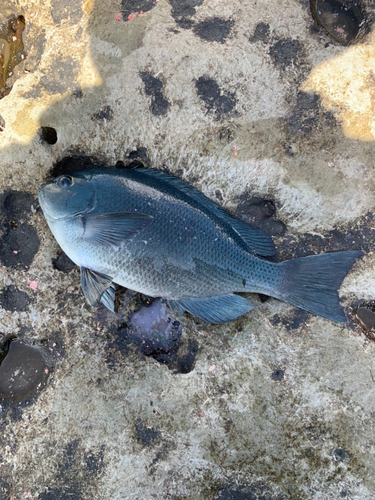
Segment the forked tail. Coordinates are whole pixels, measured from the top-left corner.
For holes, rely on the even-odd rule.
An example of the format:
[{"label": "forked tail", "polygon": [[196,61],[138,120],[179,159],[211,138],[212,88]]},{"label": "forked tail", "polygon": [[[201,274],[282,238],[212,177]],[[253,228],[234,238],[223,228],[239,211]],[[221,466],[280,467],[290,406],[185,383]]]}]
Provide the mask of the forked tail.
[{"label": "forked tail", "polygon": [[276,297],[282,300],[314,314],[318,315],[336,322],[346,322],[346,318],[339,302],[338,290],[343,280],[357,258],[362,255],[362,251],[345,251],[343,252],[329,253],[304,257],[287,261],[280,264],[283,269],[283,277],[281,286]]}]

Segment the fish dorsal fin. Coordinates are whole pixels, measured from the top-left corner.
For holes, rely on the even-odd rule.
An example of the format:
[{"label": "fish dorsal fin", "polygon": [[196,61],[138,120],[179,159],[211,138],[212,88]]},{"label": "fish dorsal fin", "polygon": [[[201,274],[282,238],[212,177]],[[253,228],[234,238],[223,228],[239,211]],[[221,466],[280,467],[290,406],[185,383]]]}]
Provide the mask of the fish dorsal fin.
[{"label": "fish dorsal fin", "polygon": [[126,241],[133,238],[152,223],[153,219],[151,215],[141,213],[123,212],[117,213],[102,213],[86,214],[82,217],[84,229],[83,239],[89,242],[94,243],[115,246],[119,246]]},{"label": "fish dorsal fin", "polygon": [[169,299],[168,302],[171,308],[181,314],[182,314],[186,311],[193,315],[198,317],[207,322],[215,324],[230,322],[235,320],[252,310],[253,306],[249,301],[242,297],[234,294],[227,294],[227,295],[204,298],[191,298],[176,300]]},{"label": "fish dorsal fin", "polygon": [[[96,307],[103,296],[107,290],[111,287],[112,283],[112,278],[108,276],[89,269],[81,266],[81,286],[87,302],[90,306]],[[104,304],[108,307],[107,302],[108,297],[106,296]]]},{"label": "fish dorsal fin", "polygon": [[245,250],[251,253],[266,257],[275,255],[276,251],[272,239],[266,232],[239,219],[230,213],[225,209],[207,197],[197,189],[186,182],[170,174],[144,167],[135,167],[135,171],[156,179],[187,195],[205,209],[210,212],[220,220],[222,229],[226,231],[227,235],[233,237],[232,231],[235,233],[234,240]]}]

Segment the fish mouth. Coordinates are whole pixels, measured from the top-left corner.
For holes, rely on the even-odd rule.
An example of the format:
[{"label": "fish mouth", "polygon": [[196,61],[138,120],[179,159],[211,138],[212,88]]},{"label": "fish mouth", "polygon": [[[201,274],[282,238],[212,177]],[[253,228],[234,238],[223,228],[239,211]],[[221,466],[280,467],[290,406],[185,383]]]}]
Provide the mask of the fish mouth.
[{"label": "fish mouth", "polygon": [[[84,209],[62,216],[53,216],[48,208],[48,202],[45,196],[43,189],[47,183],[41,186],[38,190],[38,195],[39,201],[43,211],[45,217],[49,222],[53,222],[62,221],[72,218],[82,216],[94,210],[96,204],[95,193],[92,193],[91,197],[88,204]],[[63,206],[66,206],[71,199],[75,196],[75,193],[71,193],[68,199],[65,201]]]}]

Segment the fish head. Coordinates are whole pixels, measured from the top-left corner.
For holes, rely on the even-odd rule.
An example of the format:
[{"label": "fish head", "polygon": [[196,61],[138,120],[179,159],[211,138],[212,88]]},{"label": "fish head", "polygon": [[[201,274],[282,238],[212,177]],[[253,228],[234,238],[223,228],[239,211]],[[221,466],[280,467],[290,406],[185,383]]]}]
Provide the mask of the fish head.
[{"label": "fish head", "polygon": [[42,185],[38,190],[38,196],[41,207],[47,220],[52,221],[57,221],[87,213],[93,210],[96,204],[94,187],[90,181],[92,176],[82,173],[73,173],[75,174],[62,175]]}]

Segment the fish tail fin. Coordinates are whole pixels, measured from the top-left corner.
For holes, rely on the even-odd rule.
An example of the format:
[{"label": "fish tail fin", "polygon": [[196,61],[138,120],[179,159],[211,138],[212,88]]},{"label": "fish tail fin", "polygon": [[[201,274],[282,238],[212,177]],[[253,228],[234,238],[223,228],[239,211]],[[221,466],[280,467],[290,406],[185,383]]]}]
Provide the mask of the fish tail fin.
[{"label": "fish tail fin", "polygon": [[362,251],[345,251],[341,252],[329,253],[298,258],[281,263],[280,265],[283,277],[279,292],[273,296],[309,312],[336,322],[346,322],[347,320],[343,310],[339,302],[338,290],[342,282],[352,266],[356,259],[362,255]]}]

